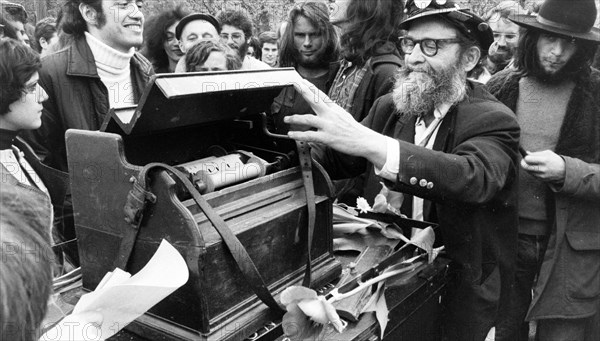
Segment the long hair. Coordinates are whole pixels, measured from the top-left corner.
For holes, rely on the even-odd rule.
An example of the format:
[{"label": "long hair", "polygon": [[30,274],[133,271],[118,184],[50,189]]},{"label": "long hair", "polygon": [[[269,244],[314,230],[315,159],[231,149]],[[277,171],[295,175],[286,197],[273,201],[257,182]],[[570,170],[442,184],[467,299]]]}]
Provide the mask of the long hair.
[{"label": "long hair", "polygon": [[39,54],[29,47],[24,45],[18,41],[11,39],[0,39],[0,84],[2,85],[0,89],[0,116],[8,113],[10,105],[21,98],[27,82],[41,67]]},{"label": "long hair", "polygon": [[38,211],[41,206],[29,192],[19,187],[3,184],[0,194],[0,233],[1,252],[0,263],[0,316],[0,340],[37,340],[41,323],[46,313],[48,299],[51,293],[53,253],[50,246],[50,237],[49,230]]},{"label": "long hair", "polygon": [[87,23],[82,16],[79,10],[79,5],[82,3],[89,5],[97,12],[97,21],[100,26],[104,25],[107,20],[102,8],[102,0],[65,0],[62,9],[62,16],[60,23],[63,31],[68,34],[78,37],[83,36],[85,31],[87,31]]},{"label": "long hair", "polygon": [[382,44],[388,41],[396,42],[398,35],[398,27],[403,18],[404,1],[398,0],[352,0],[348,5],[346,13],[346,17],[349,21],[340,38],[343,57],[351,61],[362,63],[372,56],[377,48]]},{"label": "long hair", "polygon": [[329,9],[325,4],[317,2],[306,2],[293,8],[290,12],[287,21],[287,25],[280,42],[279,62],[280,67],[296,67],[297,52],[294,43],[294,26],[297,20],[301,17],[306,18],[313,26],[317,28],[323,40],[322,51],[322,61],[324,66],[332,62],[337,61],[339,57],[339,49],[338,36],[333,25],[329,22]]},{"label": "long hair", "polygon": [[[597,46],[593,43],[582,40],[574,40],[577,48],[575,53],[564,67],[560,71],[559,77],[548,77],[541,66],[539,60],[539,56],[537,46],[538,41],[543,31],[535,29],[521,29],[519,41],[516,53],[515,65],[520,73],[525,76],[529,75],[542,78],[561,79],[569,78],[574,79],[587,75],[591,72],[591,66]],[[568,37],[562,37],[565,39],[572,39]]]},{"label": "long hair", "polygon": [[175,8],[163,11],[149,18],[145,23],[143,32],[144,38],[144,47],[141,52],[151,61],[156,69],[168,67],[169,63],[168,57],[164,49],[164,43],[167,38],[166,33],[166,29],[190,13],[181,4]]}]

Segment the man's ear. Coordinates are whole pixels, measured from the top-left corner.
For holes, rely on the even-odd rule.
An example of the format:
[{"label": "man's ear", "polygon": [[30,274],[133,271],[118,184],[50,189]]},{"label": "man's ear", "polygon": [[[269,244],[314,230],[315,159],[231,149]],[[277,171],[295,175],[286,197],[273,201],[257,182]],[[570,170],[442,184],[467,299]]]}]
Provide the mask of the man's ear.
[{"label": "man's ear", "polygon": [[481,51],[479,47],[475,46],[471,46],[464,52],[462,57],[463,59],[463,66],[465,70],[465,72],[468,72],[472,70],[478,63],[481,57]]},{"label": "man's ear", "polygon": [[79,8],[79,10],[83,18],[86,22],[87,24],[95,26],[97,25],[97,18],[98,14],[96,10],[92,7],[91,6],[84,3],[80,3]]},{"label": "man's ear", "polygon": [[46,39],[44,37],[40,37],[42,38],[39,38],[38,43],[41,48],[44,49],[48,47],[48,43]]}]

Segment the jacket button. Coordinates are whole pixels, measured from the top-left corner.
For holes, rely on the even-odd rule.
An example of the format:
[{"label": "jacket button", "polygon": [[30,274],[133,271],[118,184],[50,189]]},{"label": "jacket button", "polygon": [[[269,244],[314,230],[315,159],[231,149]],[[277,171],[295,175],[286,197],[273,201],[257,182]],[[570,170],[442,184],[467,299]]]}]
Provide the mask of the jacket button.
[{"label": "jacket button", "polygon": [[427,185],[427,189],[432,189],[434,186],[435,185],[431,182],[428,182]]},{"label": "jacket button", "polygon": [[428,183],[426,179],[422,179],[419,181],[419,185],[422,187],[426,187]]},{"label": "jacket button", "polygon": [[410,184],[412,185],[416,185],[417,183],[417,178],[415,177],[411,177],[410,180]]}]

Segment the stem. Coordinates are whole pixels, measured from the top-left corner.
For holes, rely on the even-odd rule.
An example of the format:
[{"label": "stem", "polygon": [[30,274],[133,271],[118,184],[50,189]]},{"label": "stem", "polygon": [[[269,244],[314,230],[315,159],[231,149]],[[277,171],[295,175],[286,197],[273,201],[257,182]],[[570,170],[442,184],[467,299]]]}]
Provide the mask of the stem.
[{"label": "stem", "polygon": [[332,303],[346,298],[356,294],[366,288],[381,281],[405,272],[408,272],[413,270],[417,267],[422,264],[422,262],[418,262],[404,268],[399,269],[386,272],[378,276],[374,277],[363,283],[361,283],[355,288],[347,293],[339,294],[331,292],[332,297],[326,301]]}]

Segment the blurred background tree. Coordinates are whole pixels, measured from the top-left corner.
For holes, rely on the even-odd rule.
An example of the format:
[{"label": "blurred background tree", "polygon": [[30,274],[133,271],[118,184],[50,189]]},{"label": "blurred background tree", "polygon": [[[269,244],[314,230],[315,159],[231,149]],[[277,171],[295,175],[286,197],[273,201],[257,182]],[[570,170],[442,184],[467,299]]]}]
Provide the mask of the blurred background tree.
[{"label": "blurred background tree", "polygon": [[[232,8],[243,10],[249,14],[253,21],[256,34],[264,31],[271,30],[276,31],[281,22],[285,20],[288,12],[296,3],[300,3],[307,0],[145,0],[145,6],[144,13],[148,16],[156,13],[163,9],[183,3],[192,11],[215,14],[220,10]],[[29,17],[32,23],[47,16],[51,16],[56,17],[58,6],[64,0],[8,0],[8,1],[22,4],[29,13]],[[502,0],[458,0],[462,7],[467,7],[472,9],[475,13],[483,14]],[[540,4],[544,0],[518,0],[526,10],[533,8],[535,4]],[[311,0],[314,1],[321,1],[334,4],[335,0]],[[599,9],[600,9],[600,0],[595,0]],[[596,23],[597,27],[600,23],[600,16]]]}]

